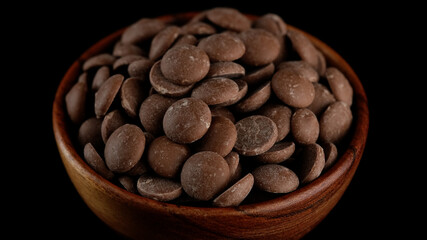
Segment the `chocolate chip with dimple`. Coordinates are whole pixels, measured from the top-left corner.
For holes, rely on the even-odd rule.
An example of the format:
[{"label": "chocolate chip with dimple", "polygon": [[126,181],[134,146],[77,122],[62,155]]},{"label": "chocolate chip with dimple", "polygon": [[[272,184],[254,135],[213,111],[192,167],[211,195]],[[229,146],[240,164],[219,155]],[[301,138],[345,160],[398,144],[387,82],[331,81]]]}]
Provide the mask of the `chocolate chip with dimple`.
[{"label": "chocolate chip with dimple", "polygon": [[190,149],[187,145],[175,143],[165,136],[162,136],[155,139],[149,146],[148,151],[147,159],[150,166],[154,171],[154,172],[163,177],[169,178],[173,178],[178,176],[180,172],[182,166],[185,161],[190,155]]},{"label": "chocolate chip with dimple", "polygon": [[247,175],[238,181],[234,184],[213,200],[213,205],[216,206],[221,207],[225,207],[238,206],[247,196],[250,192],[253,186],[254,182],[254,178],[252,174],[248,173]]},{"label": "chocolate chip with dimple", "polygon": [[106,164],[109,169],[114,172],[121,173],[128,171],[133,168],[136,164],[141,158],[145,148],[145,136],[141,129],[137,126],[132,124],[125,124],[114,131],[108,139],[105,145],[104,153]]},{"label": "chocolate chip with dimple", "polygon": [[273,146],[276,141],[278,133],[276,124],[269,118],[261,115],[253,115],[242,119],[236,123],[237,136],[237,140],[235,146],[236,151],[240,154],[247,156],[253,156],[258,155],[267,151]]},{"label": "chocolate chip with dimple", "polygon": [[297,176],[293,171],[286,167],[276,164],[266,164],[258,167],[252,172],[255,181],[254,185],[261,190],[273,193],[288,193],[296,190],[299,185],[299,180]]},{"label": "chocolate chip with dimple", "polygon": [[166,27],[166,24],[158,19],[143,18],[141,19],[130,26],[124,31],[121,38],[121,42],[125,44],[137,44],[154,36],[159,32]]},{"label": "chocolate chip with dimple", "polygon": [[235,79],[233,78],[240,78],[244,76],[245,74],[245,68],[239,64],[238,63],[227,61],[229,62],[219,62],[211,63],[211,65],[208,73],[205,78],[222,77]]},{"label": "chocolate chip with dimple", "polygon": [[271,82],[267,81],[252,92],[248,94],[233,107],[236,111],[245,113],[254,111],[258,109],[264,104],[267,102],[270,97],[271,93]]},{"label": "chocolate chip with dimple", "polygon": [[211,199],[222,190],[225,188],[229,180],[230,175],[229,171],[229,167],[226,161],[218,153],[207,151],[199,152],[191,156],[184,164],[181,174],[181,183],[184,190],[188,195],[196,199],[206,201]]},{"label": "chocolate chip with dimple", "polygon": [[180,85],[189,85],[197,82],[204,78],[209,71],[210,63],[208,55],[200,48],[196,47],[192,45],[182,45],[171,48],[167,51],[162,58],[160,66],[162,74],[173,83]]},{"label": "chocolate chip with dimple", "polygon": [[203,136],[209,129],[211,122],[211,113],[207,104],[200,99],[192,98],[183,98],[172,104],[167,110],[163,119],[163,128],[166,135],[168,137],[172,140],[178,143],[191,143],[203,137]]},{"label": "chocolate chip with dimple", "polygon": [[143,196],[160,201],[170,201],[179,197],[182,192],[182,188],[181,184],[172,180],[151,175],[147,174],[143,174],[145,175],[140,176],[137,182],[137,189],[139,193]]},{"label": "chocolate chip with dimple", "polygon": [[106,114],[112,103],[121,86],[124,79],[124,76],[120,74],[116,74],[107,79],[101,86],[97,92],[95,94],[95,105],[94,107],[96,116],[99,118],[103,117]]}]

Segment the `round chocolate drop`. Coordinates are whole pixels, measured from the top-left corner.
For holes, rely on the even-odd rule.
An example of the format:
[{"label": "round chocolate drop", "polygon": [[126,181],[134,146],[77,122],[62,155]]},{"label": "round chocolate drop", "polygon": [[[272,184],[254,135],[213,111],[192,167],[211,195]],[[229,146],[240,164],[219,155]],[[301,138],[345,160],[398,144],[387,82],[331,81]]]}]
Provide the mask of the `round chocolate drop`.
[{"label": "round chocolate drop", "polygon": [[184,164],[181,174],[181,183],[184,190],[188,195],[196,199],[206,201],[211,199],[226,187],[230,176],[228,163],[219,154],[208,151],[202,151],[204,152],[199,152],[191,156]]},{"label": "round chocolate drop", "polygon": [[130,124],[125,124],[114,131],[108,139],[105,148],[104,153],[105,159],[107,166],[111,171],[119,173],[127,172],[135,166],[141,158],[144,151],[145,145],[145,136],[141,129],[138,126]]},{"label": "round chocolate drop", "polygon": [[203,137],[210,127],[211,121],[211,113],[207,104],[202,100],[194,98],[183,98],[172,104],[167,110],[163,119],[163,128],[166,135],[169,138],[173,141],[179,143],[191,143]]},{"label": "round chocolate drop", "polygon": [[209,71],[210,65],[210,61],[208,55],[200,48],[196,47],[192,45],[181,45],[169,49],[164,55],[161,61],[160,65],[161,71],[165,78],[169,80],[173,83],[180,85],[190,85],[199,81],[205,77]]}]

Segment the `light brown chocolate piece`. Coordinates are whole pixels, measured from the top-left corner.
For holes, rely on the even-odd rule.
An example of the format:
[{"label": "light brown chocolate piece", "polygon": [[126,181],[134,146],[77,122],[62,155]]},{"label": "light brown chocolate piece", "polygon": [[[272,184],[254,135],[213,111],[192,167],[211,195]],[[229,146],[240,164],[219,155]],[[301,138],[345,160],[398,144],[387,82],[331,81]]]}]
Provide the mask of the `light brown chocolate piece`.
[{"label": "light brown chocolate piece", "polygon": [[350,128],[353,118],[352,113],[350,107],[346,103],[341,101],[336,102],[331,104],[323,113],[321,117],[319,122],[320,128],[320,132],[319,137],[322,142],[330,142],[335,143],[339,141],[346,135]]},{"label": "light brown chocolate piece", "polygon": [[114,176],[114,175],[106,166],[104,161],[100,155],[98,153],[91,143],[87,143],[84,147],[84,158],[90,167],[96,172],[103,177],[109,180],[111,180]]},{"label": "light brown chocolate piece", "polygon": [[199,152],[191,156],[184,164],[181,174],[181,183],[184,190],[188,195],[196,199],[207,201],[211,199],[226,187],[230,176],[228,163],[218,154],[213,152],[206,151],[202,152]]},{"label": "light brown chocolate piece", "polygon": [[[147,162],[144,160],[147,160],[143,157],[140,161],[136,162],[138,163],[128,171],[126,173],[127,175],[132,176],[140,176],[152,170],[149,167]],[[146,138],[146,146],[149,146],[151,140],[148,140],[151,138],[144,133]]]},{"label": "light brown chocolate piece", "polygon": [[233,78],[240,78],[244,76],[245,74],[245,68],[239,64],[234,62],[214,62],[216,63],[211,63],[209,71],[205,78],[207,78],[222,77],[235,79]]},{"label": "light brown chocolate piece", "polygon": [[185,35],[180,36],[173,45],[172,47],[174,47],[182,45],[196,45],[198,41],[196,37],[193,35],[187,34],[183,34]]},{"label": "light brown chocolate piece", "polygon": [[121,175],[123,176],[119,176],[118,179],[119,183],[123,186],[123,188],[132,193],[137,193],[137,189],[135,185],[136,185],[133,179],[130,177],[126,175]]},{"label": "light brown chocolate piece", "polygon": [[159,94],[153,94],[145,99],[141,104],[139,112],[139,116],[141,123],[145,130],[152,134],[156,136],[162,134],[163,130],[161,122],[163,121],[163,118],[166,110],[177,100],[172,98],[166,97]]},{"label": "light brown chocolate piece", "polygon": [[254,111],[258,109],[267,102],[270,97],[271,93],[271,82],[269,81],[263,84],[256,89],[252,92],[248,94],[234,106],[234,109],[239,112],[245,113]]},{"label": "light brown chocolate piece", "polygon": [[171,48],[167,51],[162,58],[160,66],[162,74],[171,82],[175,84],[182,85],[190,85],[199,81],[205,77],[208,72],[210,67],[210,63],[208,55],[200,48],[196,47],[192,45],[182,45]]},{"label": "light brown chocolate piece", "polygon": [[121,38],[121,42],[125,44],[137,44],[143,41],[151,38],[157,34],[159,32],[166,27],[166,24],[162,21],[158,19],[143,18],[128,27],[123,33]]},{"label": "light brown chocolate piece", "polygon": [[163,128],[166,136],[175,142],[180,143],[191,143],[203,137],[210,127],[211,121],[211,113],[207,104],[200,99],[192,98],[183,98],[172,104],[167,110],[163,119]]},{"label": "light brown chocolate piece", "polygon": [[86,116],[86,102],[88,90],[87,83],[85,82],[77,82],[70,90],[66,95],[65,98],[65,105],[68,115],[73,123],[75,124],[79,124],[83,122],[85,120]]},{"label": "light brown chocolate piece", "polygon": [[206,18],[208,19],[215,24],[223,28],[239,32],[249,29],[251,26],[251,22],[247,17],[237,10],[232,8],[221,7],[217,7],[206,11]]},{"label": "light brown chocolate piece", "polygon": [[240,157],[238,153],[233,151],[231,152],[223,158],[227,163],[229,165],[230,177],[230,183],[233,183],[241,177],[242,167],[240,163]]},{"label": "light brown chocolate piece", "polygon": [[280,16],[271,12],[260,17],[253,23],[253,27],[256,28],[261,28],[266,30],[272,33],[277,36],[283,36],[287,33],[287,28],[286,24]]},{"label": "light brown chocolate piece", "polygon": [[334,143],[329,142],[321,145],[324,151],[325,158],[325,162],[324,171],[327,170],[337,161],[338,157],[338,152],[337,148]]},{"label": "light brown chocolate piece", "polygon": [[235,97],[223,103],[216,105],[219,106],[229,106],[234,104],[238,102],[245,97],[248,91],[248,86],[246,82],[240,79],[235,79],[234,81],[238,86],[239,90]]},{"label": "light brown chocolate piece", "polygon": [[130,118],[136,118],[139,113],[141,103],[145,99],[147,91],[144,89],[143,82],[140,78],[132,77],[125,80],[122,85],[120,91],[121,106],[125,111]]},{"label": "light brown chocolate piece", "polygon": [[222,207],[226,207],[237,206],[245,199],[250,192],[253,186],[254,182],[254,178],[252,174],[248,173],[247,175],[238,181],[230,187],[217,197],[212,202],[214,206]]},{"label": "light brown chocolate piece", "polygon": [[263,29],[249,29],[249,30],[242,32],[240,36],[246,47],[245,53],[241,59],[243,63],[253,66],[262,66],[270,63],[274,61],[278,57],[280,49],[280,43],[278,39],[271,33]]},{"label": "light brown chocolate piece", "polygon": [[146,54],[139,46],[132,44],[126,44],[120,41],[118,41],[114,46],[112,56],[121,57],[128,55],[138,55],[143,56]]},{"label": "light brown chocolate piece", "polygon": [[83,148],[87,143],[91,143],[98,151],[102,150],[104,145],[102,138],[101,131],[102,119],[98,119],[94,117],[93,117],[84,121],[81,125],[78,132],[78,141]]},{"label": "light brown chocolate piece", "polygon": [[300,144],[306,145],[315,143],[319,136],[319,123],[315,114],[307,108],[299,109],[292,115],[291,122],[291,131],[295,141]]},{"label": "light brown chocolate piece", "polygon": [[190,149],[187,145],[175,143],[165,136],[161,136],[153,140],[148,149],[147,159],[150,166],[154,171],[154,172],[163,177],[170,178],[174,178],[179,176],[181,168],[184,163],[190,156]]},{"label": "light brown chocolate piece", "polygon": [[138,55],[128,55],[121,57],[116,60],[113,64],[113,70],[119,71],[117,70],[124,68],[122,69],[127,69],[130,64],[135,61],[141,60],[142,59],[146,59],[145,57]]},{"label": "light brown chocolate piece", "polygon": [[121,111],[116,109],[110,112],[103,118],[101,126],[101,134],[103,142],[106,143],[110,135],[118,128],[123,125],[127,122],[124,115],[123,115]]},{"label": "light brown chocolate piece", "polygon": [[242,57],[246,50],[245,45],[240,38],[232,34],[224,32],[218,34],[214,34],[204,38],[199,41],[198,46],[200,48],[206,52],[211,62],[226,61],[233,61],[238,59]]},{"label": "light brown chocolate piece", "polygon": [[155,60],[159,59],[172,45],[179,35],[181,30],[179,27],[173,25],[165,28],[158,33],[154,37],[151,42],[151,44],[149,52],[149,58],[154,61]]},{"label": "light brown chocolate piece", "polygon": [[151,175],[145,174],[138,179],[137,184],[137,189],[140,194],[145,197],[160,201],[170,201],[179,197],[182,192],[182,188],[181,184],[172,180]]},{"label": "light brown chocolate piece", "polygon": [[307,37],[302,33],[295,30],[288,30],[287,35],[290,40],[292,44],[293,49],[297,52],[301,59],[307,62],[308,63],[317,70],[319,69],[319,64],[320,66],[318,51]]},{"label": "light brown chocolate piece", "polygon": [[133,168],[141,158],[145,148],[145,136],[141,129],[138,126],[130,124],[125,124],[114,131],[108,139],[105,145],[104,155],[107,167],[113,172],[122,173],[126,172]]},{"label": "light brown chocolate piece", "polygon": [[319,80],[319,75],[315,68],[312,67],[308,62],[304,61],[287,61],[280,63],[277,68],[277,71],[287,68],[295,69],[297,71],[311,82],[318,82]]},{"label": "light brown chocolate piece", "polygon": [[325,75],[330,87],[332,92],[338,101],[342,101],[346,103],[349,107],[350,106],[352,105],[353,97],[353,90],[348,80],[341,71],[336,68],[332,67],[330,67],[326,69]]},{"label": "light brown chocolate piece", "polygon": [[120,74],[115,74],[106,80],[95,94],[95,106],[94,106],[96,117],[100,118],[104,116],[107,112],[111,105],[123,82],[124,78],[124,76]]},{"label": "light brown chocolate piece", "polygon": [[246,156],[253,156],[261,154],[269,150],[273,146],[276,141],[278,133],[276,124],[269,118],[261,115],[253,115],[242,119],[235,124],[237,132],[237,140],[235,146],[235,150],[240,154]]},{"label": "light brown chocolate piece", "polygon": [[275,67],[273,63],[271,63],[264,66],[259,67],[247,73],[246,74],[241,80],[244,80],[249,85],[254,86],[252,85],[257,85],[267,80],[267,79],[271,79],[274,73]]},{"label": "light brown chocolate piece", "polygon": [[206,79],[202,81],[192,89],[191,97],[203,100],[206,104],[211,105],[216,105],[224,103],[234,99],[239,92],[239,88],[235,81],[231,79],[227,78],[209,78],[211,79]]},{"label": "light brown chocolate piece", "polygon": [[219,106],[215,106],[217,107],[212,107],[210,108],[212,117],[217,116],[221,116],[227,118],[232,122],[235,123],[235,118],[233,114],[228,108]]},{"label": "light brown chocolate piece", "polygon": [[110,77],[110,68],[107,66],[101,66],[97,71],[93,79],[92,86],[92,90],[95,92],[99,89],[102,84]]},{"label": "light brown chocolate piece", "polygon": [[336,100],[333,94],[329,91],[327,87],[320,83],[313,83],[313,84],[315,91],[315,96],[313,101],[307,108],[311,110],[316,116],[320,116],[321,113],[331,104],[336,101]]},{"label": "light brown chocolate piece", "polygon": [[104,66],[108,66],[113,64],[116,59],[113,55],[106,53],[101,53],[90,58],[85,61],[82,67],[83,71],[86,71],[92,68]]},{"label": "light brown chocolate piece", "polygon": [[163,75],[160,67],[162,62],[158,61],[152,66],[149,77],[150,78],[150,82],[153,88],[159,93],[166,96],[173,97],[179,97],[184,95],[190,92],[195,84],[193,84],[185,86],[179,85],[172,82]]},{"label": "light brown chocolate piece", "polygon": [[153,63],[152,61],[146,58],[144,58],[134,61],[128,65],[128,69],[127,69],[130,76],[131,77],[137,77],[143,80],[144,80],[148,79],[149,73]]},{"label": "light brown chocolate piece", "polygon": [[191,21],[186,24],[182,26],[181,31],[182,34],[191,35],[210,35],[216,33],[216,29],[211,25],[207,23],[199,21]]},{"label": "light brown chocolate piece", "polygon": [[272,193],[288,193],[296,190],[299,185],[299,180],[296,174],[290,169],[280,165],[276,164],[266,164],[258,167],[252,172],[254,179],[254,185],[258,188],[264,191]]},{"label": "light brown chocolate piece", "polygon": [[278,71],[274,74],[271,82],[272,86],[272,89],[277,97],[283,102],[291,107],[302,108],[308,107],[313,101],[315,96],[315,91],[313,85],[306,76],[302,75],[298,69],[290,68],[285,68]]},{"label": "light brown chocolate piece", "polygon": [[319,177],[324,167],[325,163],[325,157],[323,149],[321,146],[315,143],[305,146],[301,153],[300,159],[299,160],[302,165],[299,173],[299,177],[301,184],[305,184],[310,182]]},{"label": "light brown chocolate piece", "polygon": [[278,142],[282,140],[287,136],[290,131],[290,125],[292,113],[291,109],[281,104],[266,104],[260,109],[259,114],[263,115],[268,117],[274,121],[278,129],[278,136],[276,142]]},{"label": "light brown chocolate piece", "polygon": [[280,163],[285,161],[291,157],[295,150],[295,144],[292,142],[279,142],[275,144],[268,150],[268,151],[256,156],[257,160],[263,163]]},{"label": "light brown chocolate piece", "polygon": [[210,151],[215,152],[224,157],[229,154],[232,150],[235,144],[237,137],[237,132],[235,126],[232,121],[227,118],[219,116],[213,117],[212,118],[211,124],[207,132],[197,143],[197,151]]}]

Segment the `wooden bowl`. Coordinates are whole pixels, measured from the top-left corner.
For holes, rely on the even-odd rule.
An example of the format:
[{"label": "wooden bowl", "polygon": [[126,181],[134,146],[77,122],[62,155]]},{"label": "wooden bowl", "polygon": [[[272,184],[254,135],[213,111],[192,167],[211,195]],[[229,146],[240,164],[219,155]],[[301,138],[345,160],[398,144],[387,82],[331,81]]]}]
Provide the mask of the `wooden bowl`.
[{"label": "wooden bowl", "polygon": [[[97,43],[81,55],[67,71],[58,88],[53,105],[53,124],[54,134],[62,161],[71,180],[83,200],[98,217],[114,230],[125,236],[136,239],[299,239],[319,224],[337,203],[349,184],[358,166],[366,143],[369,121],[369,115],[366,94],[359,79],[347,62],[336,52],[318,39],[305,33],[314,44],[325,56],[329,65],[337,67],[346,75],[354,90],[354,99],[353,110],[354,120],[348,147],[331,169],[324,173],[317,179],[293,192],[268,201],[231,208],[200,207],[182,206],[152,200],[126,191],[103,178],[91,169],[78,154],[71,139],[76,133],[71,130],[65,108],[65,96],[78,77],[83,62],[90,57],[104,51],[118,40],[124,28],[108,36]],[[187,20],[197,13],[193,12],[159,17],[162,21],[171,22],[178,20]],[[290,25],[289,28],[300,31]],[[255,15],[249,18],[256,19]]]}]

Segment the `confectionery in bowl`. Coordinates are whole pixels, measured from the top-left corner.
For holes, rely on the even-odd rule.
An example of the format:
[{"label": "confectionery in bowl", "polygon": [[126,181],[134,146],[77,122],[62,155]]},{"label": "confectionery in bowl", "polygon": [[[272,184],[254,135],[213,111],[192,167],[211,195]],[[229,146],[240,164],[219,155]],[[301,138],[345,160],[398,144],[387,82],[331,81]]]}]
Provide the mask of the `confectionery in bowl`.
[{"label": "confectionery in bowl", "polygon": [[[133,198],[147,198],[170,205],[219,209],[225,207],[251,206],[287,196],[303,188],[308,188],[321,176],[327,174],[344,155],[351,144],[356,126],[354,119],[357,114],[353,92],[354,81],[332,61],[309,35],[286,24],[280,16],[270,12],[258,17],[247,16],[232,8],[218,7],[178,19],[142,18],[123,30],[101,51],[86,57],[75,70],[75,77],[62,97],[65,119],[75,152],[93,170],[93,174],[129,192]],[[362,153],[366,137],[365,133],[361,148],[352,152]]]}]

